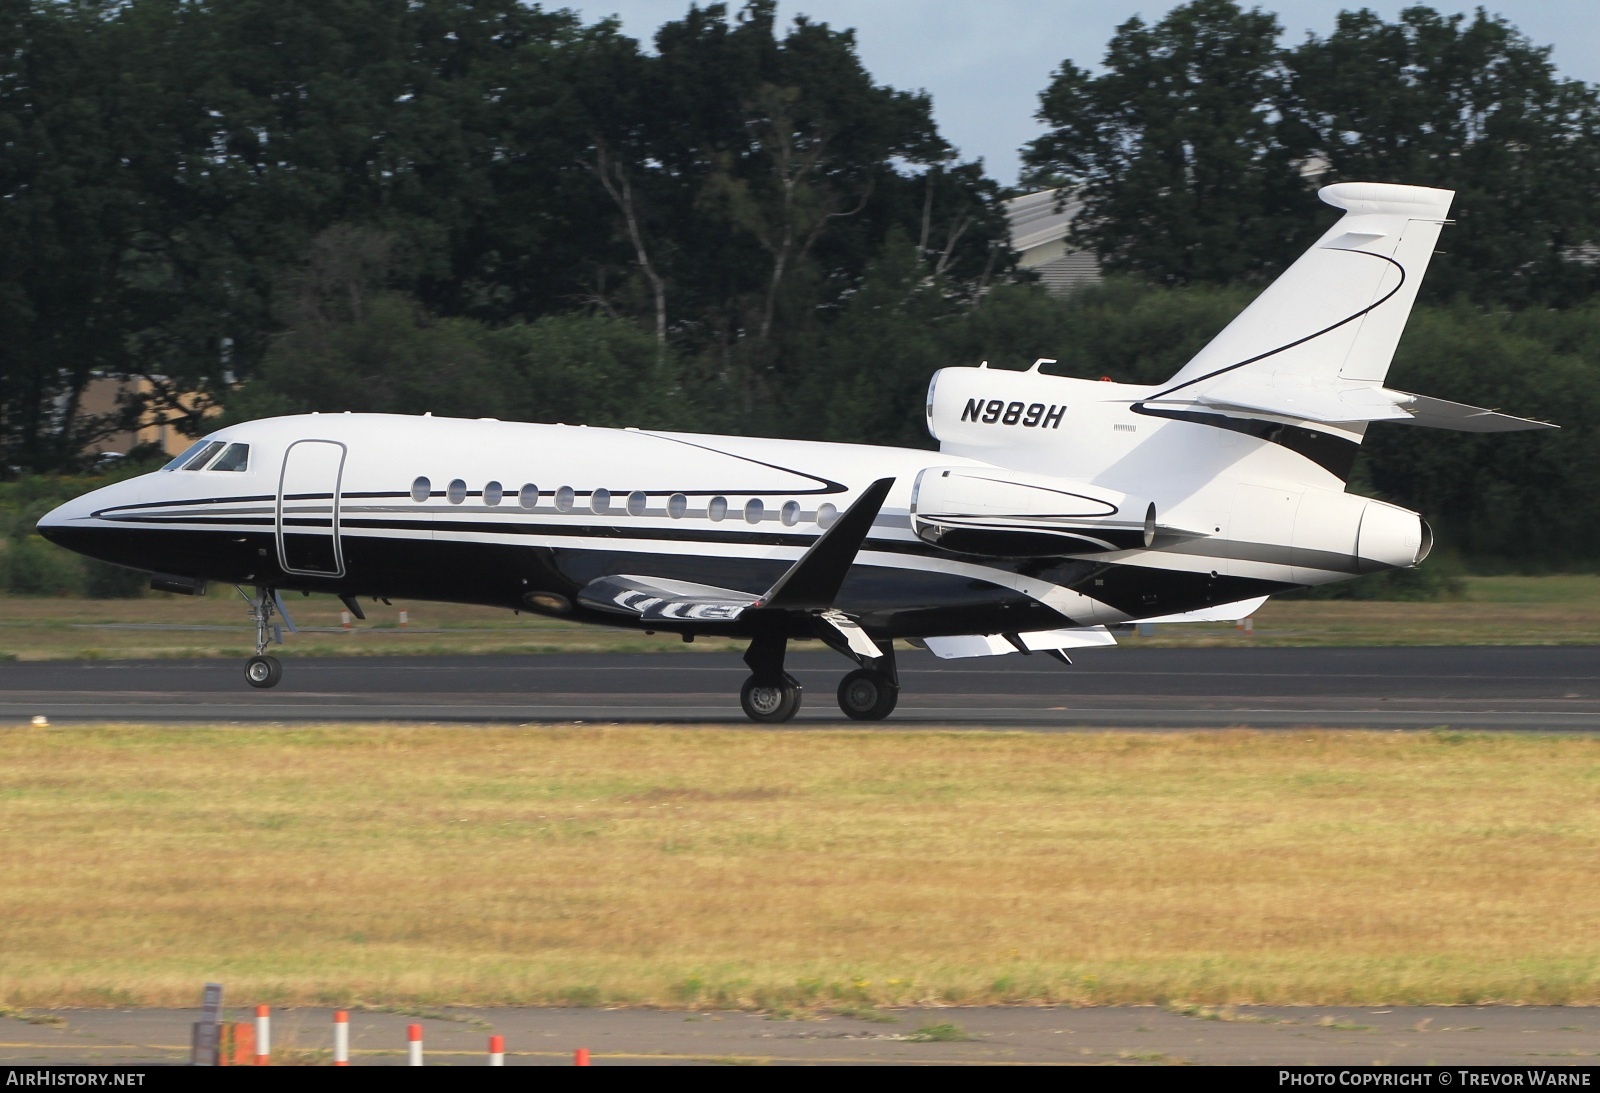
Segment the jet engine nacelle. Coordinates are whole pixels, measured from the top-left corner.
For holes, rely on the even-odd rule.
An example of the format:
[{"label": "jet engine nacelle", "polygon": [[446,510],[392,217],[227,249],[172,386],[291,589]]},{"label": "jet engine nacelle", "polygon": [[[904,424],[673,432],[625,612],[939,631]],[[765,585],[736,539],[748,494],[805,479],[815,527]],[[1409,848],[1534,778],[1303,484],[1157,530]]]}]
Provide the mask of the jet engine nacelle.
[{"label": "jet engine nacelle", "polygon": [[955,552],[994,557],[1042,557],[1090,554],[1149,547],[1171,530],[1157,526],[1155,505],[1104,488],[1065,479],[1008,470],[967,467],[930,467],[919,473],[913,488],[911,511],[912,526],[920,539]]},{"label": "jet engine nacelle", "polygon": [[[1235,494],[1227,537],[1235,542],[1235,574],[1289,580],[1295,583],[1318,584],[1388,569],[1413,567],[1426,557],[1432,545],[1432,531],[1417,513],[1375,499],[1312,487],[1241,483]],[[1277,572],[1262,571],[1262,564]]]},{"label": "jet engine nacelle", "polygon": [[1408,568],[1421,563],[1431,551],[1433,539],[1431,528],[1419,514],[1379,501],[1369,500],[1364,507],[1357,535],[1356,560],[1362,574],[1393,568]]}]

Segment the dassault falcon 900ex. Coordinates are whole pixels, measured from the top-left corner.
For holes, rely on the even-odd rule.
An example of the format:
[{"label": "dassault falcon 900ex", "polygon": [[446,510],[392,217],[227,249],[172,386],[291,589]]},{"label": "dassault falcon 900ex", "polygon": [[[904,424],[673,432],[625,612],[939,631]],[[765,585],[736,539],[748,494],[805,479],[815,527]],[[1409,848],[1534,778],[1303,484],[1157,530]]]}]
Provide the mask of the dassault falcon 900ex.
[{"label": "dassault falcon 900ex", "polygon": [[44,537],[83,554],[155,573],[154,587],[198,594],[210,580],[235,584],[250,603],[258,647],[245,672],[252,687],[272,687],[283,674],[267,643],[288,619],[281,591],[334,593],[360,618],[357,596],[400,597],[499,606],[615,626],[748,640],[742,708],[755,721],[781,722],[796,714],[802,691],[783,666],[791,639],[819,639],[857,664],[838,687],[839,706],[853,719],[885,718],[897,703],[896,638],[945,658],[1041,652],[1066,661],[1069,648],[1114,643],[1109,627],[1130,622],[1244,619],[1272,593],[1420,563],[1431,547],[1431,530],[1417,513],[1344,491],[1365,428],[1382,421],[1484,433],[1549,425],[1385,387],[1385,376],[1453,197],[1449,190],[1347,182],[1320,191],[1343,217],[1167,383],[1148,386],[1064,378],[1032,369],[945,368],[931,378],[925,415],[939,452],[843,444],[375,414],[309,414],[232,425],[204,438],[161,470],[97,490],[51,512],[38,525]]}]

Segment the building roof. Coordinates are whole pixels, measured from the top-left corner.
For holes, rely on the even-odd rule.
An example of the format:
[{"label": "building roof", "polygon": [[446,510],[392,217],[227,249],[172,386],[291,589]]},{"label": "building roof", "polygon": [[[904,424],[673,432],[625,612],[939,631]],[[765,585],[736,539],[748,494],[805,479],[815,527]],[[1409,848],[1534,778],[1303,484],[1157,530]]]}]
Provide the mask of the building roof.
[{"label": "building roof", "polygon": [[1061,208],[1057,208],[1059,189],[1050,189],[1003,201],[1007,217],[1012,247],[1019,252],[1026,252],[1052,242],[1063,240],[1069,232],[1071,222],[1081,207],[1081,202],[1068,199]]}]

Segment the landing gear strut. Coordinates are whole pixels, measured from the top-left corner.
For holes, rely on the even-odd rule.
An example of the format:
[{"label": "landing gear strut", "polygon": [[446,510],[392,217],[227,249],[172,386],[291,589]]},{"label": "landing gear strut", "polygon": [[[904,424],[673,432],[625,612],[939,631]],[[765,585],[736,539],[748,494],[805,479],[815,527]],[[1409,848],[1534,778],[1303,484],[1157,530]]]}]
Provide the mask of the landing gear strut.
[{"label": "landing gear strut", "polygon": [[751,720],[767,723],[780,723],[792,718],[801,706],[802,689],[798,682],[782,669],[787,637],[780,635],[764,635],[754,639],[744,657],[753,674],[744,683],[740,695],[741,707]]},{"label": "landing gear strut", "polygon": [[282,679],[283,671],[280,660],[265,653],[269,640],[274,638],[281,644],[281,628],[272,622],[274,611],[280,609],[274,589],[259,587],[255,599],[245,595],[242,589],[237,589],[249,605],[249,615],[256,628],[256,654],[247,661],[245,669],[246,682],[251,686],[259,689],[272,688]]}]

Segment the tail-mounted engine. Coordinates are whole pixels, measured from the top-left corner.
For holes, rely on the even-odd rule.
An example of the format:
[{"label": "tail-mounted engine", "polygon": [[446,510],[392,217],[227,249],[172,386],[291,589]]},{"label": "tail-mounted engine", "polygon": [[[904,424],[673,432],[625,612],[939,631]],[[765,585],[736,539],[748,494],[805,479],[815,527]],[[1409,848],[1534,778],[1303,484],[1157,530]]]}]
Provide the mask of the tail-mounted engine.
[{"label": "tail-mounted engine", "polygon": [[924,468],[914,484],[911,506],[912,526],[920,539],[954,552],[993,557],[1045,557],[1092,554],[1151,547],[1199,535],[1158,524],[1155,505],[1114,491],[1064,479],[1005,470],[968,467],[944,468]]}]

